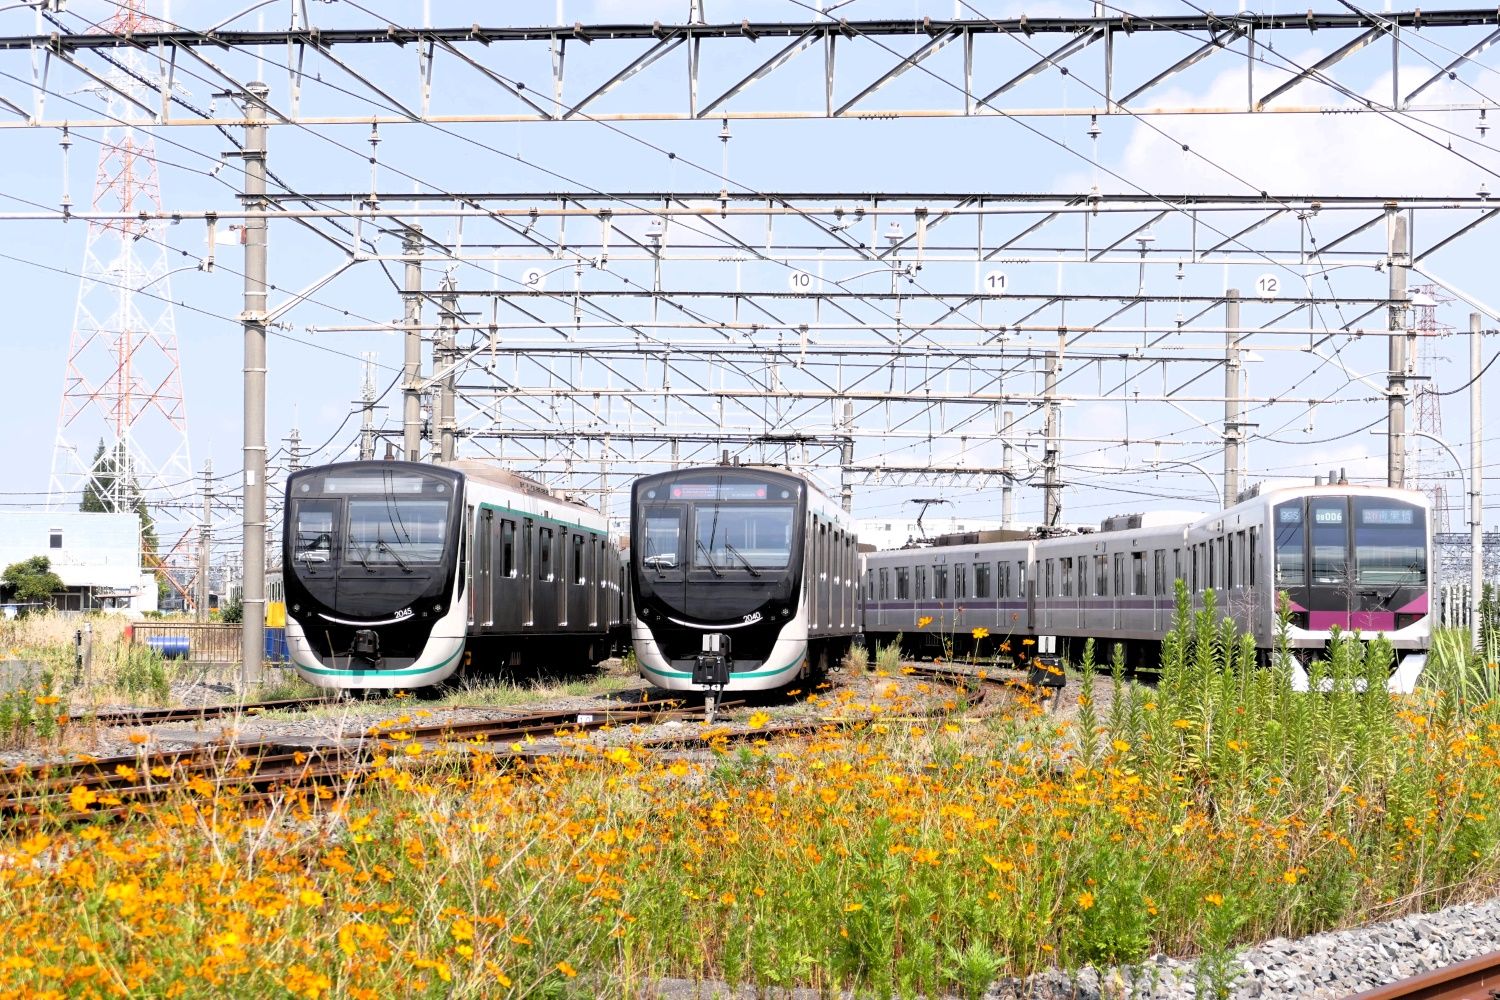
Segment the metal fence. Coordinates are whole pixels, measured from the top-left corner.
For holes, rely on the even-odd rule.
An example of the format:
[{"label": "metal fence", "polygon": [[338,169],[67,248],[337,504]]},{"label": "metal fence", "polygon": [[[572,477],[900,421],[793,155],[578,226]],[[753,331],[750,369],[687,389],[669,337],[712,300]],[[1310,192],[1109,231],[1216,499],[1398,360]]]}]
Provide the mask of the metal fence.
[{"label": "metal fence", "polygon": [[[239,623],[143,622],[134,625],[132,642],[152,648],[169,658],[204,663],[239,663],[241,658],[242,629]],[[266,628],[265,657],[268,662],[281,662],[287,659],[284,628]]]}]

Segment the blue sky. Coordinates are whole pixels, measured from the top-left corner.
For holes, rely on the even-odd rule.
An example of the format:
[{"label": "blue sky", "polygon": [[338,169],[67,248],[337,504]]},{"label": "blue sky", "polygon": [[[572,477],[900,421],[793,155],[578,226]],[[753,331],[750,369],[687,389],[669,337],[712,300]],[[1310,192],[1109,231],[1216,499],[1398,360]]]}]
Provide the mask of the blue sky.
[{"label": "blue sky", "polygon": [[[476,191],[714,191],[725,183],[692,163],[726,173],[735,187],[763,191],[1110,191],[1471,196],[1500,165],[1474,111],[1423,116],[1287,115],[1105,117],[1097,143],[1086,135],[1088,118],[734,122],[725,172],[719,121],[382,127],[378,184],[387,190]],[[0,280],[11,304],[0,420],[27,431],[6,437],[2,502],[24,504],[46,490],[78,283],[84,250],[85,224],[0,221]],[[376,352],[382,389],[400,364],[401,338],[387,333],[312,333],[310,327],[395,321],[402,305],[379,264],[356,265],[291,311],[271,343],[269,439],[274,450],[293,426],[328,459],[353,441],[362,352]],[[1268,439],[1249,444],[1251,478],[1308,476],[1338,466],[1361,478],[1383,474],[1384,439],[1353,432],[1381,416],[1385,341],[1369,338],[1310,353],[1266,351],[1249,366],[1250,393],[1299,400],[1257,407],[1250,417]],[[1133,403],[1083,402],[1065,411],[1065,434],[1106,438],[1160,438],[1176,444],[1070,443],[1064,450],[1067,518],[1087,522],[1121,510],[1211,506],[1209,477],[1186,465],[1150,469],[1151,462],[1193,461],[1216,478],[1221,465],[1211,443],[1222,406],[1213,402]],[[194,468],[209,456],[222,473],[240,463],[240,248],[221,245],[212,273],[194,266],[207,247],[201,221],[167,227],[176,315]],[[1179,280],[1172,266],[1019,264],[1005,266],[1013,287],[1088,292],[1212,295],[1229,286],[1249,290],[1270,265],[1254,258],[1242,264],[1194,264]],[[57,129],[0,132],[0,212],[56,206],[66,187],[75,206],[87,206],[99,148],[86,131],[76,135],[65,171]],[[271,168],[298,191],[361,192],[370,186],[368,126],[271,129]],[[229,141],[209,128],[158,130],[162,196],[167,208],[233,210],[239,169],[232,160],[210,177]],[[558,19],[558,3],[386,2],[310,4],[318,24],[544,24]],[[272,303],[338,265],[338,255],[324,240],[288,222],[271,228]],[[1219,106],[1244,100],[1243,62],[1215,57],[1184,73],[1145,103]],[[956,104],[963,63],[955,44],[901,78],[871,104],[892,107]],[[945,495],[970,517],[999,510],[996,489],[881,486],[857,491],[856,514],[912,513],[911,496]],[[1441,279],[1485,301],[1495,236],[1483,228],[1423,264]],[[682,104],[681,54],[666,58],[596,105],[598,112]],[[682,21],[688,0],[567,0],[562,22]],[[1047,73],[1016,90],[1016,101],[1062,108],[1093,104],[1100,59],[1090,55],[1067,77]],[[821,57],[810,51],[744,96],[745,107],[821,100]],[[1127,361],[1069,372],[1071,390],[1100,396],[1123,379],[1149,397],[1203,373],[1180,365],[1164,383],[1159,368],[1144,376]],[[415,100],[416,53],[369,47],[347,57],[396,97]],[[877,410],[863,407],[860,455],[914,462],[951,460],[956,442],[879,441]],[[440,61],[433,104],[453,113],[494,107],[506,95]],[[713,95],[784,43],[723,44],[705,56],[703,93]],[[1120,79],[1139,80],[1193,49],[1192,40],[1170,36],[1121,46]],[[1286,246],[1309,234],[1325,243],[1359,220],[1331,212],[1313,219],[1277,221],[1247,240],[1253,246]],[[325,62],[302,90],[305,113],[370,113],[370,105],[333,88],[349,81]],[[1340,64],[1339,78],[1363,94],[1390,94],[1390,49],[1376,44]],[[577,99],[639,51],[623,43],[571,58],[568,96]],[[710,21],[806,19],[809,12],[792,0],[706,0]],[[506,75],[548,90],[550,65],[545,47],[496,46],[486,56]],[[855,0],[837,13],[852,18],[954,16],[952,0]],[[214,60],[241,80],[262,73],[276,102],[286,101],[285,51],[267,51],[261,64],[244,53],[215,53]],[[1474,40],[1460,31],[1424,36],[1402,64],[1404,79],[1415,80]],[[1386,276],[1363,266],[1312,278],[1343,297],[1383,295]],[[842,97],[890,65],[892,57],[850,46],[839,63]],[[1338,39],[1289,36],[1261,79],[1319,59]],[[1437,103],[1500,92],[1496,71],[1486,66],[1428,92]],[[59,72],[47,116],[94,116],[100,104]],[[1436,384],[1449,389],[1466,379],[1468,343],[1457,337],[1439,341]],[[922,271],[921,284],[944,292],[971,286],[974,266],[934,260]],[[241,9],[236,5],[177,0],[167,16],[203,28]],[[1444,435],[1467,463],[1466,396],[1443,400]],[[992,17],[1086,12],[1093,4],[973,4]],[[982,65],[982,85],[1036,58],[1016,42]],[[890,278],[853,265],[829,273],[856,291],[886,290]],[[1158,248],[1189,243],[1192,221],[1175,213],[1153,228]],[[749,287],[784,287],[785,267],[749,265],[738,276]],[[458,265],[454,276],[477,287],[515,281],[519,264],[488,280],[479,265]],[[278,1],[235,22],[244,27],[284,25],[290,5]],[[78,31],[113,8],[108,2],[74,2],[66,21]],[[1097,322],[1113,308],[1094,304],[1046,313],[1048,321]],[[683,281],[723,288],[727,272],[706,264],[679,272]],[[1170,324],[1176,309],[1158,303],[1119,322]],[[0,34],[31,32],[32,14],[0,11]],[[1222,373],[1206,370],[1182,395],[1221,393]],[[622,260],[612,273],[650,286],[649,264]],[[1466,328],[1469,307],[1458,301],[1439,310],[1439,321]],[[1309,84],[1306,102],[1347,106],[1348,97]],[[1054,226],[1060,246],[1082,242],[1082,219]],[[207,107],[215,86],[185,76],[190,101]],[[1252,301],[1245,308],[1245,325],[1270,321],[1273,307]],[[0,53],[3,71],[29,78],[25,56]],[[1019,490],[1021,516],[1036,517],[1040,491]],[[1131,8],[1137,16],[1190,9],[1159,1]],[[0,76],[0,94],[30,105],[24,87]],[[968,454],[989,461],[996,446],[978,432]],[[1379,225],[1347,246],[1372,249],[1385,238]],[[1500,445],[1500,413],[1485,422],[1492,456]],[[972,372],[949,383],[950,392],[978,391]],[[727,319],[728,303],[700,303],[703,314]],[[1343,322],[1336,308],[1310,318],[1313,326]],[[391,395],[381,419],[399,421],[399,398]],[[1014,392],[1040,388],[1027,375],[1008,383]],[[452,224],[434,223],[431,236],[456,237]],[[1106,219],[1088,238],[1110,238]]]}]

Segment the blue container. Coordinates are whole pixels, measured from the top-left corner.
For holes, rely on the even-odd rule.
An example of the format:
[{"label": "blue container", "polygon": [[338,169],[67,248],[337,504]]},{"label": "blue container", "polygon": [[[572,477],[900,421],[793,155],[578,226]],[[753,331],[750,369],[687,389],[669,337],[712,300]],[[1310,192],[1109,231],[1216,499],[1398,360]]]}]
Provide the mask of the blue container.
[{"label": "blue container", "polygon": [[170,659],[186,659],[190,651],[190,639],[185,636],[151,636],[146,639],[146,645],[159,653],[164,657]]},{"label": "blue container", "polygon": [[279,628],[267,627],[264,633],[264,655],[267,661],[274,662],[284,662],[289,659],[286,634],[286,629],[283,627]]}]

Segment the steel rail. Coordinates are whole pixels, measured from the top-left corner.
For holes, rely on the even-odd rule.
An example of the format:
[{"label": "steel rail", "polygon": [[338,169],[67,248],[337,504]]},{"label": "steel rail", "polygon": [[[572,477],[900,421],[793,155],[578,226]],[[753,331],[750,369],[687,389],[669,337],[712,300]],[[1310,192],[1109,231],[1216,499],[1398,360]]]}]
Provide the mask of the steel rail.
[{"label": "steel rail", "polygon": [[1359,993],[1349,1000],[1491,1000],[1500,994],[1500,950],[1476,957],[1442,969],[1435,970]]}]

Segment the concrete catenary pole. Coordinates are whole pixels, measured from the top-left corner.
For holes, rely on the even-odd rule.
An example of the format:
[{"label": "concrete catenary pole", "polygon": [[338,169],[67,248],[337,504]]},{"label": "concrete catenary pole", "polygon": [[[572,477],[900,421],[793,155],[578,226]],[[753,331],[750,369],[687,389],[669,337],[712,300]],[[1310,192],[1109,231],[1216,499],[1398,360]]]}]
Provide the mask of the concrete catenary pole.
[{"label": "concrete catenary pole", "polygon": [[1482,423],[1481,362],[1481,315],[1471,312],[1470,319],[1470,470],[1469,521],[1471,548],[1470,578],[1471,638],[1475,650],[1481,649],[1482,625],[1479,612],[1483,589],[1483,548],[1482,521],[1483,499]]},{"label": "concrete catenary pole", "polygon": [[1236,503],[1242,486],[1240,479],[1241,451],[1241,353],[1239,348],[1240,334],[1240,293],[1238,289],[1229,289],[1226,294],[1225,374],[1224,445],[1224,465],[1222,506],[1229,507]]},{"label": "concrete catenary pole", "polygon": [[1059,445],[1061,416],[1055,395],[1058,370],[1058,353],[1048,351],[1045,355],[1046,370],[1044,393],[1046,409],[1044,467],[1044,527],[1049,528],[1057,527],[1061,512],[1059,473]]},{"label": "concrete catenary pole", "polygon": [[1012,410],[1007,409],[1002,412],[1002,466],[1005,472],[1002,488],[1002,504],[1001,513],[1002,527],[1008,529],[1012,527],[1014,515],[1014,471],[1012,465],[1012,455],[1011,436],[1014,419]]},{"label": "concrete catenary pole", "polygon": [[457,374],[456,328],[459,322],[458,301],[455,293],[456,285],[451,275],[444,278],[441,302],[442,316],[438,348],[434,360],[434,371],[443,373],[439,387],[438,404],[436,417],[439,437],[438,456],[441,461],[453,461],[456,457],[456,396]]},{"label": "concrete catenary pole", "polygon": [[1405,333],[1407,322],[1406,302],[1407,270],[1409,255],[1406,217],[1398,213],[1392,216],[1389,253],[1389,320],[1388,423],[1388,487],[1405,488],[1406,482],[1407,339]]},{"label": "concrete catenary pole", "polygon": [[207,622],[209,613],[210,593],[209,574],[211,558],[212,526],[212,463],[210,459],[204,464],[202,493],[203,508],[199,534],[199,542],[197,566],[196,609],[196,617],[199,622]]},{"label": "concrete catenary pole", "polygon": [[[262,680],[264,649],[266,526],[266,401],[267,222],[263,214],[245,220],[244,337],[243,524],[242,645],[241,686],[247,686]],[[263,99],[270,93],[266,84],[255,82],[246,85],[251,99],[245,103],[246,126],[243,159],[245,174],[244,207],[251,212],[265,212],[267,132]]]},{"label": "concrete catenary pole", "polygon": [[418,461],[421,435],[420,400],[420,371],[422,338],[421,325],[422,299],[421,227],[412,226],[403,248],[406,264],[403,296],[405,307],[405,348],[403,378],[404,407],[403,412],[403,458],[408,461]]}]

